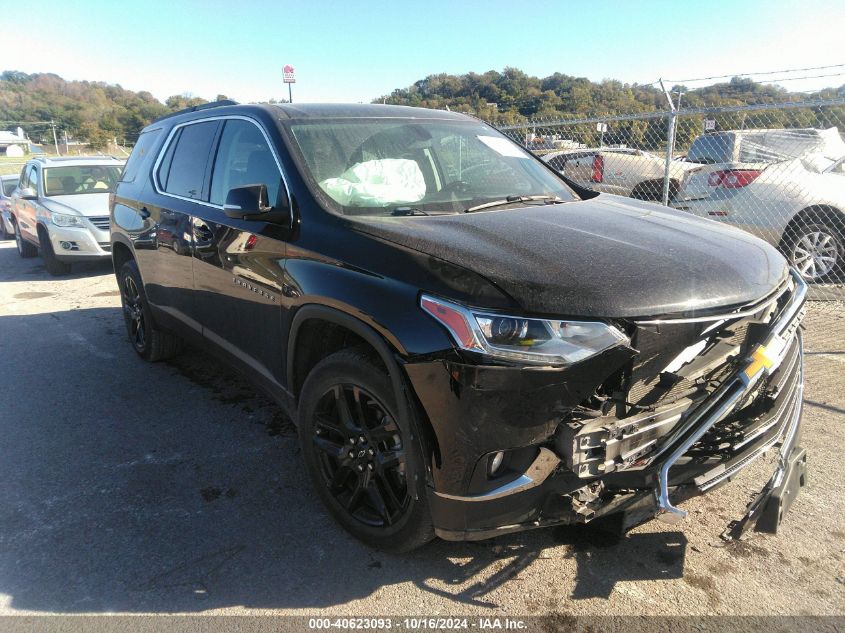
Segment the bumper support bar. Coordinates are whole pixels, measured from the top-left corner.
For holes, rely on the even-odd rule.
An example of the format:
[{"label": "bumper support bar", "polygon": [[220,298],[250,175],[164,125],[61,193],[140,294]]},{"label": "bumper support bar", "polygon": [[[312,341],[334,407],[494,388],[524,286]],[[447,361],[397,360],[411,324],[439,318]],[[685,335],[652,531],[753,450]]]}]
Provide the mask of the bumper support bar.
[{"label": "bumper support bar", "polygon": [[[664,458],[657,474],[658,484],[656,494],[660,520],[669,523],[678,523],[686,517],[687,513],[671,504],[669,489],[669,471],[678,459],[715,424],[736,408],[753,389],[763,374],[774,372],[784,360],[790,347],[807,293],[807,285],[794,269],[791,273],[795,283],[795,292],[790,302],[776,319],[769,336],[743,368],[729,381],[725,383],[714,393],[709,402],[705,404],[668,437],[666,441],[649,461],[653,461],[667,450],[672,449],[670,454]],[[789,425],[781,456],[788,454],[798,426],[796,417],[794,423]],[[795,416],[800,416],[800,399],[795,406]],[[764,357],[767,352],[777,351],[773,357]],[[803,352],[799,349],[799,362],[803,362]],[[804,383],[799,382],[799,397]]]}]

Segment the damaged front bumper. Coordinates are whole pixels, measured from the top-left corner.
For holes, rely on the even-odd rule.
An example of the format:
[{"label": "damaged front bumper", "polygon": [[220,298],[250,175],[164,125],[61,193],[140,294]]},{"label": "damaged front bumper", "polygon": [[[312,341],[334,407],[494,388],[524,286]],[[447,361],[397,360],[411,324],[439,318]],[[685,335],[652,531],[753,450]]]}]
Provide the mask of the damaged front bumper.
[{"label": "damaged front bumper", "polygon": [[[732,524],[726,535],[736,537],[749,527],[774,532],[806,479],[806,454],[798,445],[803,392],[803,350],[799,328],[807,287],[793,272],[794,290],[788,302],[770,323],[765,340],[749,354],[749,358],[708,397],[683,413],[671,409],[651,418],[653,430],[645,423],[635,428],[638,441],[648,436],[647,450],[627,453],[617,439],[601,440],[605,457],[610,447],[622,465],[613,473],[596,472],[604,466],[585,462],[575,467],[556,443],[550,441],[561,421],[561,410],[584,397],[595,376],[575,376],[567,369],[526,370],[458,365],[406,366],[411,383],[434,429],[429,501],[437,535],[447,540],[474,540],[531,528],[560,524],[583,523],[613,516],[624,529],[655,517],[680,522],[687,514],[674,505],[727,482],[757,458],[778,445],[781,455],[774,475],[749,506],[746,516]],[[516,446],[509,468],[500,478],[482,476],[490,454],[507,446]],[[618,349],[615,358],[597,358],[596,365],[579,368],[590,373],[620,362],[625,351]],[[755,411],[754,420],[746,412],[750,401],[759,400],[765,389],[767,409]],[[731,439],[721,425],[743,424],[742,440]],[[581,437],[585,444],[594,439]]]}]

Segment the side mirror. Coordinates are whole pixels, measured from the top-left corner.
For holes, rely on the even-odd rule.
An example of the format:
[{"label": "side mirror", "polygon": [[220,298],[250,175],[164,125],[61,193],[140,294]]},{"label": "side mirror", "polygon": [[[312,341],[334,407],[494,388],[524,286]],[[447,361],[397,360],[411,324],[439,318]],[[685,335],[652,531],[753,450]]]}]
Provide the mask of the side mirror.
[{"label": "side mirror", "polygon": [[24,200],[33,200],[37,199],[37,192],[34,188],[29,187],[19,190],[19,197]]},{"label": "side mirror", "polygon": [[289,202],[283,188],[280,189],[279,198],[275,206],[270,206],[268,202],[268,193],[266,185],[252,184],[254,185],[245,185],[231,189],[227,195],[223,210],[227,217],[251,221],[262,221],[277,224],[290,225]]}]

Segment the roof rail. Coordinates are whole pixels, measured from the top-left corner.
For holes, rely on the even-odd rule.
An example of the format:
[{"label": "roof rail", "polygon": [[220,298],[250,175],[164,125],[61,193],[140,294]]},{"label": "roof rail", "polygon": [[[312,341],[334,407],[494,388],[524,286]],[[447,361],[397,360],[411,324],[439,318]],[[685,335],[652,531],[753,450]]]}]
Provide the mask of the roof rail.
[{"label": "roof rail", "polygon": [[36,161],[44,163],[51,162],[67,162],[91,160],[112,160],[120,162],[126,159],[109,155],[92,155],[70,156],[65,156],[37,155],[28,159],[28,161]]},{"label": "roof rail", "polygon": [[153,123],[157,123],[163,120],[180,115],[193,112],[224,106],[239,105],[235,100],[221,100],[219,101],[209,102],[187,108],[165,115],[151,122]]}]

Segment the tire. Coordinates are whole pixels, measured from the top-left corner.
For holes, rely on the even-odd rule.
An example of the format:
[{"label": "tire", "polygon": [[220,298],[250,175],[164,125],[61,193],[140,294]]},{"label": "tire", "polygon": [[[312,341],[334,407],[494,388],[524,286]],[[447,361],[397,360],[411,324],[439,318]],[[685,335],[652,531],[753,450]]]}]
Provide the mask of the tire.
[{"label": "tire", "polygon": [[18,223],[16,221],[14,224],[16,245],[17,251],[21,258],[31,258],[36,256],[39,250],[33,245],[28,242],[22,237]]},{"label": "tire", "polygon": [[46,269],[51,276],[61,276],[69,274],[71,270],[71,264],[59,260],[56,256],[53,247],[46,230],[39,229],[39,235],[40,251]]},{"label": "tire", "polygon": [[129,259],[119,270],[118,278],[123,314],[129,340],[138,355],[146,361],[154,362],[174,357],[181,349],[181,340],[172,333],[161,329],[154,322],[147,300],[142,280],[136,262]]},{"label": "tire", "polygon": [[782,249],[789,262],[794,266],[807,282],[814,283],[840,280],[845,270],[845,219],[831,213],[813,212],[800,216],[794,220],[785,233]]},{"label": "tire", "polygon": [[[632,191],[630,197],[645,201],[662,202],[663,186],[663,181],[646,181],[637,185]],[[672,201],[677,193],[677,183],[672,179],[669,186],[669,200]]]},{"label": "tire", "polygon": [[0,240],[4,240],[3,241],[11,239],[14,235],[6,230],[6,225],[4,220],[0,216]]},{"label": "tire", "polygon": [[305,465],[321,499],[335,519],[351,534],[371,547],[390,552],[405,552],[419,547],[435,538],[426,496],[422,451],[419,443],[400,416],[391,380],[383,368],[376,364],[366,350],[354,348],[332,354],[317,364],[308,375],[301,392],[298,411],[298,429]]}]

